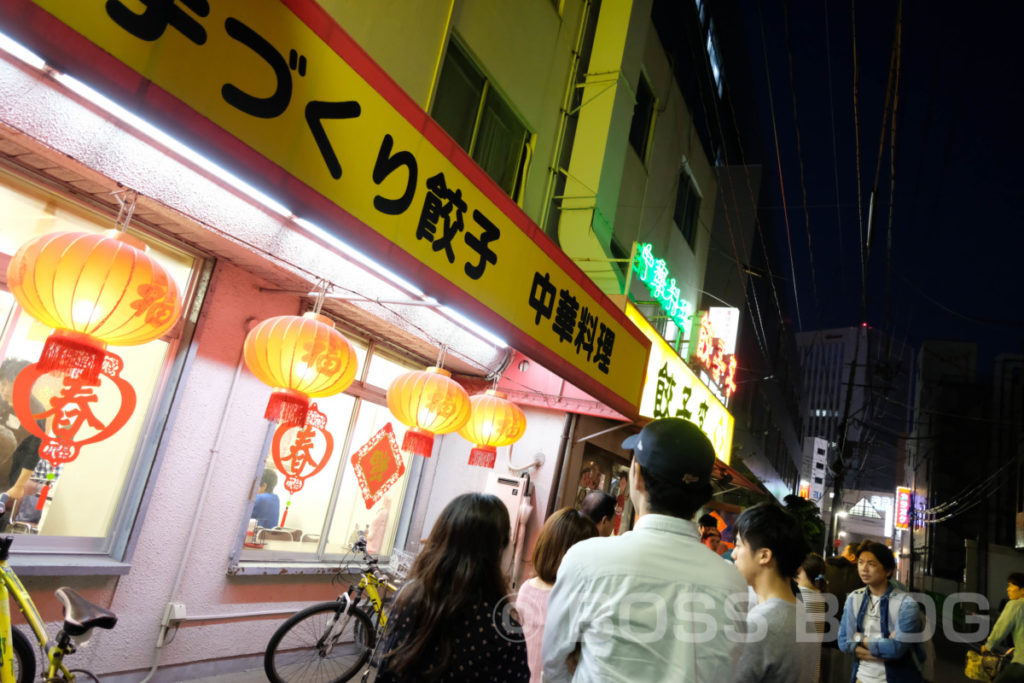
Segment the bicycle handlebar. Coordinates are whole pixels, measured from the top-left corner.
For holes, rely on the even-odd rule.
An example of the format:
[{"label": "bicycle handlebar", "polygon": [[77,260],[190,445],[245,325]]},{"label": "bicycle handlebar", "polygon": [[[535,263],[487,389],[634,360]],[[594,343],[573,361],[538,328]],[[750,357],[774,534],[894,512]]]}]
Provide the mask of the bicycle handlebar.
[{"label": "bicycle handlebar", "polygon": [[367,547],[367,543],[364,531],[357,530],[358,539],[352,546],[352,551],[361,554],[363,560],[368,566],[367,570],[374,578],[383,583],[388,583],[390,577],[385,573],[379,570],[379,560],[368,552]]}]

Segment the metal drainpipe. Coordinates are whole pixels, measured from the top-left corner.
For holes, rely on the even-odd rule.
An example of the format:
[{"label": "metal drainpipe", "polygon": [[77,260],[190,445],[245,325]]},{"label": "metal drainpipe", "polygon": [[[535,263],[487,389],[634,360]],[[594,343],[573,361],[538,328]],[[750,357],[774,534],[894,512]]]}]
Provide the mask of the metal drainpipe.
[{"label": "metal drainpipe", "polygon": [[[244,347],[240,351],[223,410],[221,419],[216,432],[213,446],[209,449],[210,456],[196,506],[196,510],[202,510],[213,476],[214,469],[221,451],[221,445],[236,388],[244,363]],[[174,602],[181,585],[185,569],[197,531],[201,515],[197,514],[192,516],[192,522],[186,538],[186,545],[180,557],[178,570],[167,603]],[[148,683],[159,668],[159,653],[164,644],[168,628],[162,621],[154,647],[152,668],[140,683]],[[243,324],[247,333],[258,320],[250,316]]]},{"label": "metal drainpipe", "polygon": [[559,445],[558,456],[555,466],[555,471],[557,474],[557,484],[556,488],[549,492],[549,498],[546,511],[545,519],[551,515],[554,511],[565,480],[564,464],[568,453],[571,447],[570,440],[570,436],[574,431],[577,418],[576,413],[568,413],[566,416]]},{"label": "metal drainpipe", "polygon": [[562,150],[567,120],[578,81],[576,75],[589,15],[593,8],[593,0],[583,0],[576,40],[573,48],[566,88],[561,106],[562,115],[560,116],[547,177],[541,216],[538,224],[543,232],[550,211],[556,176],[559,172],[558,165]]}]

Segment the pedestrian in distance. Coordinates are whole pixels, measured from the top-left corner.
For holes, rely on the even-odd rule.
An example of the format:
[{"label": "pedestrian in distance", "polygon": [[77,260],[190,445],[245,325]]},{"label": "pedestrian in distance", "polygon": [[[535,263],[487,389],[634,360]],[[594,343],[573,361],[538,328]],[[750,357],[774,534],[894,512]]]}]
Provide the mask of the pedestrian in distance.
[{"label": "pedestrian in distance", "polygon": [[811,683],[814,679],[821,647],[816,637],[800,636],[807,620],[802,601],[797,598],[798,591],[794,578],[808,550],[799,521],[778,505],[763,503],[744,510],[736,522],[736,545],[733,551],[734,564],[757,595],[757,603],[747,614],[747,637],[734,681],[738,683]]},{"label": "pedestrian in distance", "polygon": [[468,493],[456,497],[442,511],[411,569],[407,582],[396,599],[392,619],[383,647],[384,652],[376,683],[418,683],[422,681],[503,681],[524,683],[529,680],[526,646],[522,640],[517,620],[511,620],[511,629],[506,629],[499,608],[509,589],[501,567],[501,556],[510,539],[510,522],[507,509],[500,499],[490,494]]},{"label": "pedestrian in distance", "polygon": [[[840,555],[827,558],[825,576],[829,594],[833,596],[838,607],[840,620],[849,593],[863,586],[857,571],[855,545],[847,544]],[[823,645],[826,650],[823,654],[824,670],[827,676],[824,680],[828,683],[847,683],[850,679],[852,663],[850,658],[838,650],[838,638],[835,636],[824,639]]]},{"label": "pedestrian in distance", "polygon": [[610,536],[615,529],[616,498],[603,491],[595,490],[585,496],[581,505],[582,512],[592,520],[597,527],[600,536],[605,537]]},{"label": "pedestrian in distance", "polygon": [[[797,571],[796,579],[810,626],[814,630],[806,630],[808,634],[812,632],[817,635],[817,642],[822,643],[825,635],[826,615],[830,612],[828,602],[828,586],[825,576],[826,567],[824,559],[816,553],[809,553],[806,557]],[[815,673],[814,682],[821,680],[822,662],[826,656],[819,647],[819,661]],[[837,634],[833,631],[830,637],[835,638]]]},{"label": "pedestrian in distance", "polygon": [[1015,572],[1008,576],[1006,589],[1008,601],[999,616],[985,644],[982,648],[983,652],[998,647],[1006,638],[1011,638],[1014,648],[1012,661],[1006,665],[997,677],[994,683],[1013,683],[1024,682],[1024,573]]},{"label": "pedestrian in distance", "polygon": [[557,511],[545,522],[535,543],[533,554],[533,565],[536,576],[524,583],[519,589],[516,604],[525,637],[532,683],[540,683],[542,679],[542,644],[549,594],[557,578],[558,569],[565,554],[576,543],[599,535],[599,528],[583,511],[570,508],[564,508]]},{"label": "pedestrian in distance", "polygon": [[844,607],[839,636],[839,648],[843,652],[854,657],[851,681],[866,683],[918,683],[924,680],[921,671],[927,657],[921,636],[924,626],[920,607],[912,597],[891,583],[890,578],[895,568],[895,559],[891,550],[881,543],[865,542],[857,550],[857,568],[864,587],[849,593]]},{"label": "pedestrian in distance", "polygon": [[[743,631],[743,614],[733,605],[737,595],[745,597],[746,587],[738,571],[701,544],[693,516],[712,497],[711,474],[716,457],[712,445],[695,424],[675,417],[651,421],[640,432],[625,439],[622,448],[633,452],[629,475],[630,499],[638,517],[633,530],[616,537],[587,539],[568,549],[550,595],[543,643],[544,681],[552,683],[571,681],[677,681],[714,683],[732,681],[741,646],[740,638],[730,637]],[[574,673],[570,665],[578,651],[579,657]]]},{"label": "pedestrian in distance", "polygon": [[705,529],[701,534],[700,541],[719,556],[723,555],[728,549],[722,540],[721,533],[718,529]]}]

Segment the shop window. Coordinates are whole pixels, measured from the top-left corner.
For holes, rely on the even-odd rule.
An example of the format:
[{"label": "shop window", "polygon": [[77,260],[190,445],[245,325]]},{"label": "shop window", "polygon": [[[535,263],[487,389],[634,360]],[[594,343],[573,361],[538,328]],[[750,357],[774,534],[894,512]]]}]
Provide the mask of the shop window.
[{"label": "shop window", "polygon": [[[334,440],[334,448],[324,469],[305,480],[303,487],[292,495],[284,487],[286,474],[278,469],[270,453],[261,461],[260,471],[270,470],[269,481],[275,482],[262,493],[276,497],[277,514],[272,524],[260,518],[262,510],[259,500],[254,505],[251,520],[239,558],[241,562],[272,562],[289,561],[308,562],[337,561],[349,554],[360,532],[365,534],[369,552],[388,556],[394,547],[413,463],[412,456],[398,451],[403,472],[377,500],[368,507],[361,491],[352,456],[387,424],[391,425],[398,444],[402,442],[406,428],[393,418],[384,401],[387,386],[399,375],[422,367],[396,360],[380,352],[376,346],[347,335],[356,349],[363,382],[358,390],[316,400],[318,409],[327,416],[327,427]],[[296,430],[290,430],[279,446],[282,455],[288,457],[295,445]],[[372,483],[371,477],[388,478],[388,468],[382,462],[372,471],[364,470],[365,480]]]},{"label": "shop window", "polygon": [[695,240],[701,199],[689,173],[685,169],[680,170],[673,216],[674,223],[691,248],[695,248]]},{"label": "shop window", "polygon": [[518,201],[521,197],[529,155],[530,134],[506,100],[476,66],[456,39],[451,39],[438,83],[433,105],[432,116],[505,192]]},{"label": "shop window", "polygon": [[[16,547],[18,553],[76,553],[106,554],[122,560],[128,534],[135,519],[166,415],[167,396],[180,371],[179,348],[191,333],[192,323],[186,318],[158,340],[138,346],[108,348],[125,362],[120,376],[134,387],[137,404],[128,422],[110,438],[82,446],[75,460],[54,468],[38,457],[38,447],[18,448],[29,434],[13,412],[8,384],[0,401],[0,490],[13,490],[21,496],[0,522],[6,533],[24,533]],[[18,248],[31,238],[51,232],[70,231],[100,233],[114,226],[111,218],[98,215],[12,178],[0,175],[0,211],[6,224],[0,236],[0,361],[17,368],[17,362],[36,363],[50,330],[22,311],[7,287],[5,267]],[[105,378],[86,401],[68,400],[61,375],[52,372],[36,381],[31,392],[35,410],[62,410],[66,416],[84,418],[76,436],[84,439],[109,422],[121,404],[120,392]],[[133,230],[134,234],[149,245],[149,254],[166,268],[182,293],[184,312],[192,310],[203,262],[191,254]],[[51,433],[54,416],[50,416],[43,425]],[[96,419],[94,423],[83,422],[87,415]]]},{"label": "shop window", "polygon": [[629,134],[629,142],[642,161],[646,162],[649,143],[651,136],[656,106],[656,100],[652,89],[645,75],[641,72],[638,82],[634,107]]}]

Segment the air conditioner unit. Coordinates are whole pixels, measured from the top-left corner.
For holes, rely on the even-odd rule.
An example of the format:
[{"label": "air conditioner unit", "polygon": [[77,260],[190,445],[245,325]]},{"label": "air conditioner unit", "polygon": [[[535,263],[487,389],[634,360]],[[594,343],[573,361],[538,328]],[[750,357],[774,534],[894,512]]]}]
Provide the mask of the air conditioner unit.
[{"label": "air conditioner unit", "polygon": [[525,530],[533,508],[533,492],[529,473],[524,473],[518,478],[500,474],[492,474],[485,487],[485,492],[494,495],[502,500],[508,510],[510,521],[510,542],[502,557],[502,566],[512,585],[516,587],[520,578],[522,559],[526,537]]}]

